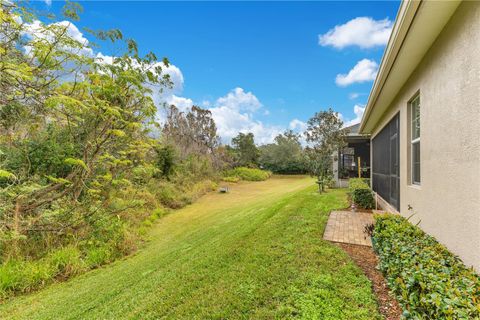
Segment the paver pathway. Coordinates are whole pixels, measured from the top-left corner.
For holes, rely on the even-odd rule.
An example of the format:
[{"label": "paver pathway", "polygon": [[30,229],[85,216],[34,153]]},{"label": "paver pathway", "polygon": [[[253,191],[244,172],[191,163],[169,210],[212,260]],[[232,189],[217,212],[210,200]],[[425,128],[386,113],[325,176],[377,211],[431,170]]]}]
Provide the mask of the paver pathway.
[{"label": "paver pathway", "polygon": [[370,237],[364,233],[364,228],[366,224],[374,223],[373,214],[364,212],[344,211],[331,211],[325,230],[323,238],[330,241],[337,242],[360,245],[372,246]]}]

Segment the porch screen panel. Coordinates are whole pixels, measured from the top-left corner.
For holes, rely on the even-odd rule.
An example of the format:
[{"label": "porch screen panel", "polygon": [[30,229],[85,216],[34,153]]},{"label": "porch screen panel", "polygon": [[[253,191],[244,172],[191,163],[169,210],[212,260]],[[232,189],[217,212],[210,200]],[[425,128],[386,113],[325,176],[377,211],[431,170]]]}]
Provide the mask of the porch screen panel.
[{"label": "porch screen panel", "polygon": [[398,210],[399,210],[399,201],[400,197],[399,190],[399,117],[397,114],[375,137],[372,142],[372,189],[376,192]]}]

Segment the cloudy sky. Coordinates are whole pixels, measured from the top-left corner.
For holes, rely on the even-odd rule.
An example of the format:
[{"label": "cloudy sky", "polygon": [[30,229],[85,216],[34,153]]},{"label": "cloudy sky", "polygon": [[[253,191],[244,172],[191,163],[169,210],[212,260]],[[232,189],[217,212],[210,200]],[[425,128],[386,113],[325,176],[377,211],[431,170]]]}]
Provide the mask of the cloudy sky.
[{"label": "cloudy sky", "polygon": [[[160,57],[168,57],[172,64],[168,71],[175,83],[174,88],[155,97],[160,101],[166,101],[182,108],[195,104],[211,110],[223,141],[227,143],[239,132],[254,132],[257,143],[268,143],[279,133],[286,129],[303,130],[306,122],[315,112],[331,107],[342,114],[345,124],[353,124],[359,121],[382,56],[399,5],[398,1],[376,2],[230,2],[86,1],[81,3],[85,10],[80,21],[73,22],[72,33],[75,37],[89,39],[82,28],[101,29],[119,28],[126,38],[136,39],[142,54],[152,51]],[[35,3],[40,9],[58,14],[63,4],[59,1]],[[114,56],[120,49],[101,42],[94,55]]]}]

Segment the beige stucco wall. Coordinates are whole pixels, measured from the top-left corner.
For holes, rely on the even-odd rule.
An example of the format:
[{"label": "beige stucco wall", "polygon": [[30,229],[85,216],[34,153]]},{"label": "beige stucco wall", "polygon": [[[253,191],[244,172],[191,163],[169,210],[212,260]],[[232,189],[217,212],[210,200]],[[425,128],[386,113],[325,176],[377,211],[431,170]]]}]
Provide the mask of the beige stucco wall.
[{"label": "beige stucco wall", "polygon": [[[474,266],[480,273],[480,0],[462,3],[414,72],[399,93],[374,131],[374,137],[396,113],[400,111],[400,210],[402,215],[408,216],[407,206],[411,205],[416,213],[412,219],[413,223],[421,219],[420,226],[455,253],[469,266]],[[420,91],[421,107],[421,186],[410,185],[410,156],[408,110],[408,101]]]}]

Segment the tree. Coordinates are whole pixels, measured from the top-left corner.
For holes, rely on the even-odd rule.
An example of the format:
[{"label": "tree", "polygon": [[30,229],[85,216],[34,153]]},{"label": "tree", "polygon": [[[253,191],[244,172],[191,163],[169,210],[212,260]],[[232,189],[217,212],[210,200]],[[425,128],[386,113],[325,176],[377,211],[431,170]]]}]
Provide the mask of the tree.
[{"label": "tree", "polygon": [[253,133],[249,133],[245,134],[240,132],[237,136],[232,139],[232,143],[236,158],[236,162],[238,166],[257,166],[258,162],[259,155],[259,151],[254,141],[254,137]]},{"label": "tree", "polygon": [[[0,188],[0,232],[9,233],[16,237],[25,233],[49,230],[62,233],[71,225],[50,212],[61,202],[63,206],[79,207],[82,198],[89,198],[91,204],[102,204],[108,200],[109,189],[130,183],[133,168],[140,166],[147,161],[147,154],[153,152],[153,141],[149,136],[149,129],[155,120],[156,108],[151,97],[153,83],[162,87],[171,85],[168,75],[163,73],[162,66],[168,66],[168,59],[159,63],[152,52],[141,58],[132,39],[125,42],[126,52],[107,63],[88,53],[89,44],[80,42],[70,35],[70,23],[44,24],[16,4],[2,2],[1,20],[2,26],[0,58],[0,169],[14,176],[5,187]],[[78,18],[79,6],[68,1],[64,12],[70,20]],[[107,37],[114,42],[123,41],[120,31],[103,32],[101,37]]]},{"label": "tree", "polygon": [[275,139],[274,143],[269,144],[259,147],[260,153],[259,163],[263,167],[276,173],[281,173],[285,174],[292,173],[305,173],[306,171],[303,148],[300,142],[300,134],[297,134],[290,130],[286,130],[283,134],[279,134]]},{"label": "tree", "polygon": [[215,150],[219,145],[219,138],[217,134],[217,128],[210,111],[193,105],[187,113],[181,112],[176,106],[172,105],[167,109],[167,120],[163,128],[162,133],[166,141],[172,144],[177,148],[182,159],[192,154],[208,155],[213,157],[215,154]]},{"label": "tree", "polygon": [[337,151],[345,145],[346,130],[342,130],[343,123],[338,114],[331,109],[327,111],[322,111],[315,114],[308,122],[308,126],[305,135],[309,145],[306,149],[306,153],[308,161],[308,169],[311,175],[317,177],[317,182],[319,186],[319,192],[323,192],[326,184],[333,178],[332,166],[333,156]]}]

